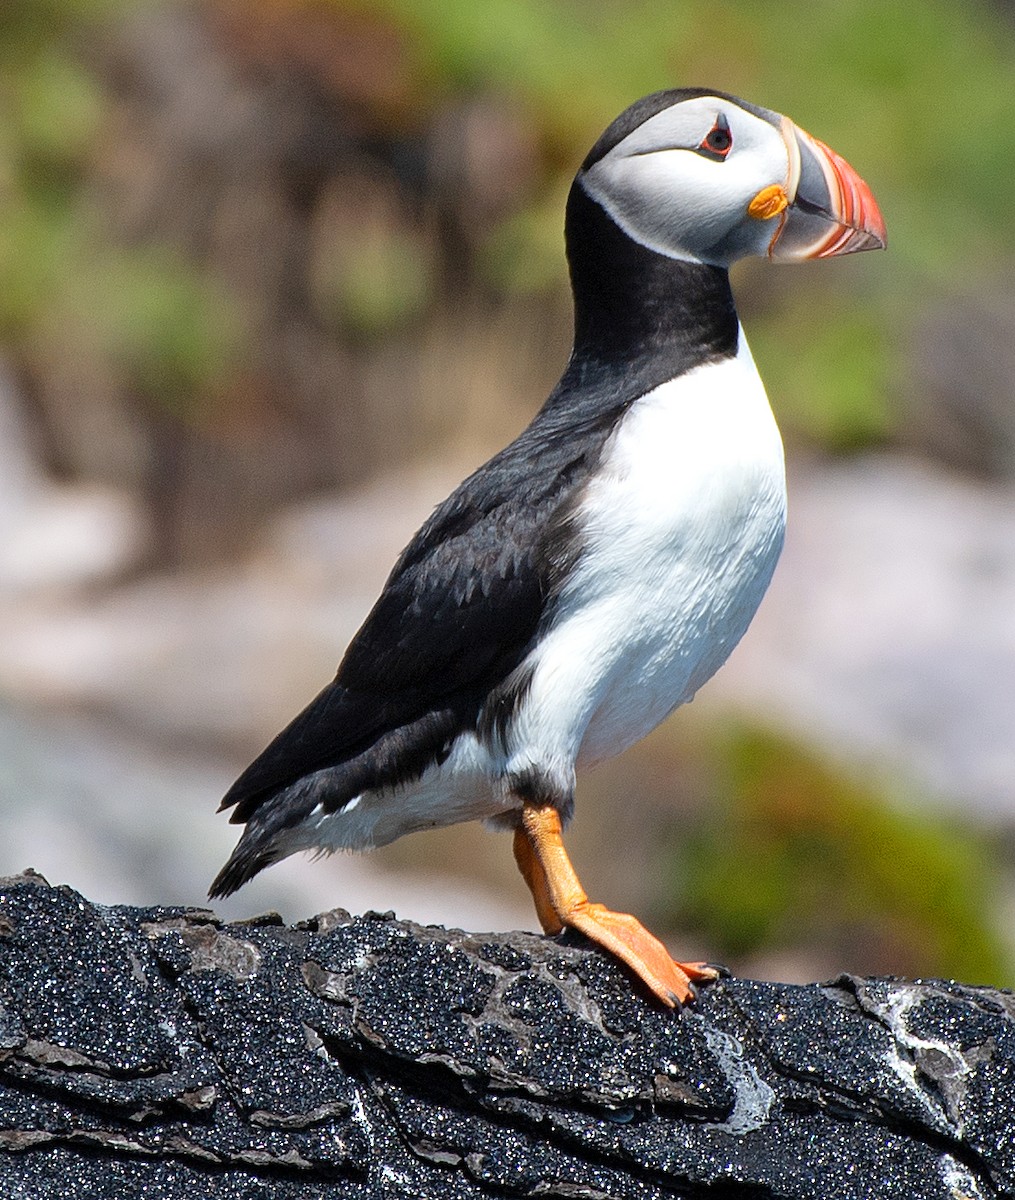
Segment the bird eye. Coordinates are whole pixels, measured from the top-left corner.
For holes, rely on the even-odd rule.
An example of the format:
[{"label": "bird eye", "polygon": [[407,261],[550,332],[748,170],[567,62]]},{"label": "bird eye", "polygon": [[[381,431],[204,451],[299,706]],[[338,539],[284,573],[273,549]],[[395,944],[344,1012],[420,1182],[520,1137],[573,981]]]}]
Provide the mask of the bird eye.
[{"label": "bird eye", "polygon": [[723,114],[719,114],[713,126],[699,145],[698,152],[715,161],[724,161],[732,148],[733,140],[727,120]]}]

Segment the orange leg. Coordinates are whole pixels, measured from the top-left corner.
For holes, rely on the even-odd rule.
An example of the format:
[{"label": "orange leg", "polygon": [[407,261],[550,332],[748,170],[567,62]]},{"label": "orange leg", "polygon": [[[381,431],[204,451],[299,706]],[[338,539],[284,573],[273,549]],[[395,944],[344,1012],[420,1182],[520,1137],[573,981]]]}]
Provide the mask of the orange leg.
[{"label": "orange leg", "polygon": [[516,862],[532,895],[540,924],[545,933],[555,935],[563,931],[564,925],[554,907],[550,894],[547,877],[534,852],[532,844],[524,827],[520,826],[515,829],[513,848]]},{"label": "orange leg", "polygon": [[704,963],[678,963],[671,958],[664,946],[631,915],[613,912],[602,905],[589,902],[562,842],[560,816],[554,807],[525,804],[514,838],[515,858],[533,896],[537,913],[544,931],[550,934],[559,933],[565,925],[575,928],[623,961],[661,1002],[671,1007],[686,1003],[694,997],[693,983],[711,981],[719,977],[718,969]]}]

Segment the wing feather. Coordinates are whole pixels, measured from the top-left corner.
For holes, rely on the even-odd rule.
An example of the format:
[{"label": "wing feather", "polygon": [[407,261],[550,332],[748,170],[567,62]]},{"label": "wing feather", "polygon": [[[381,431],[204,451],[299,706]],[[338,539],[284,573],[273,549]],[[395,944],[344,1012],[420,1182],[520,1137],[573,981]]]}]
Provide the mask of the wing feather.
[{"label": "wing feather", "polygon": [[[598,457],[599,444],[576,444],[572,429],[570,439],[521,437],[468,479],[438,507],[402,553],[374,607],[349,646],[334,680],[282,731],[236,781],[220,805],[235,808],[231,820],[245,822],[273,795],[311,773],[349,763],[349,788],[338,787],[330,801],[337,807],[352,798],[370,772],[371,750],[377,749],[373,787],[396,781],[399,771],[416,772],[439,755],[450,735],[476,722],[487,692],[520,664],[536,635],[545,609],[569,563],[568,519],[591,455]],[[519,458],[524,458],[525,490],[518,492]]]}]

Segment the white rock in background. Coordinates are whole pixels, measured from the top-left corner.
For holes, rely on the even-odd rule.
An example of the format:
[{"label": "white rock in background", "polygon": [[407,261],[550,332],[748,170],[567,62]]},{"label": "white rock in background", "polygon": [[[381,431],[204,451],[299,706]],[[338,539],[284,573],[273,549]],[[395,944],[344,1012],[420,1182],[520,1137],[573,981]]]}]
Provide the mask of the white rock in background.
[{"label": "white rock in background", "polygon": [[123,492],[94,485],[55,484],[47,479],[36,463],[28,434],[18,408],[13,380],[0,363],[0,444],[3,448],[3,469],[0,473],[0,600],[29,593],[57,592],[117,576],[138,560],[146,542],[147,528],[140,506]]},{"label": "white rock in background", "polygon": [[73,588],[116,577],[138,561],[145,544],[145,524],[138,506],[123,492],[96,486],[52,485],[40,490],[16,522],[11,521],[5,536],[0,536],[0,592],[15,593]]},{"label": "white rock in background", "polygon": [[371,607],[398,552],[450,484],[431,475],[402,473],[350,495],[298,507],[269,524],[260,547],[246,563],[186,574],[148,577],[114,592],[47,606],[25,605],[6,617],[8,636],[0,644],[0,689],[36,704],[57,703],[98,708],[166,742],[229,743],[253,753],[330,680],[347,643]]}]

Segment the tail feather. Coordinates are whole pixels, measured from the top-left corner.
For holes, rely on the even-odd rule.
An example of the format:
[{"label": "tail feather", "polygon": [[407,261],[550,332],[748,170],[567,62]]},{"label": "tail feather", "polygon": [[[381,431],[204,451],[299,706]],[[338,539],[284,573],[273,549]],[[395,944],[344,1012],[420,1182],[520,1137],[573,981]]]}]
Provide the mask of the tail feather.
[{"label": "tail feather", "polygon": [[283,856],[266,844],[263,839],[251,835],[249,830],[243,834],[226,863],[216,876],[209,890],[209,899],[224,898],[232,894],[262,870]]},{"label": "tail feather", "polygon": [[233,893],[260,871],[290,854],[297,846],[293,839],[293,832],[306,819],[327,789],[329,777],[320,773],[302,779],[274,794],[250,817],[229,859],[213,881],[209,893],[210,898],[225,897]]}]

